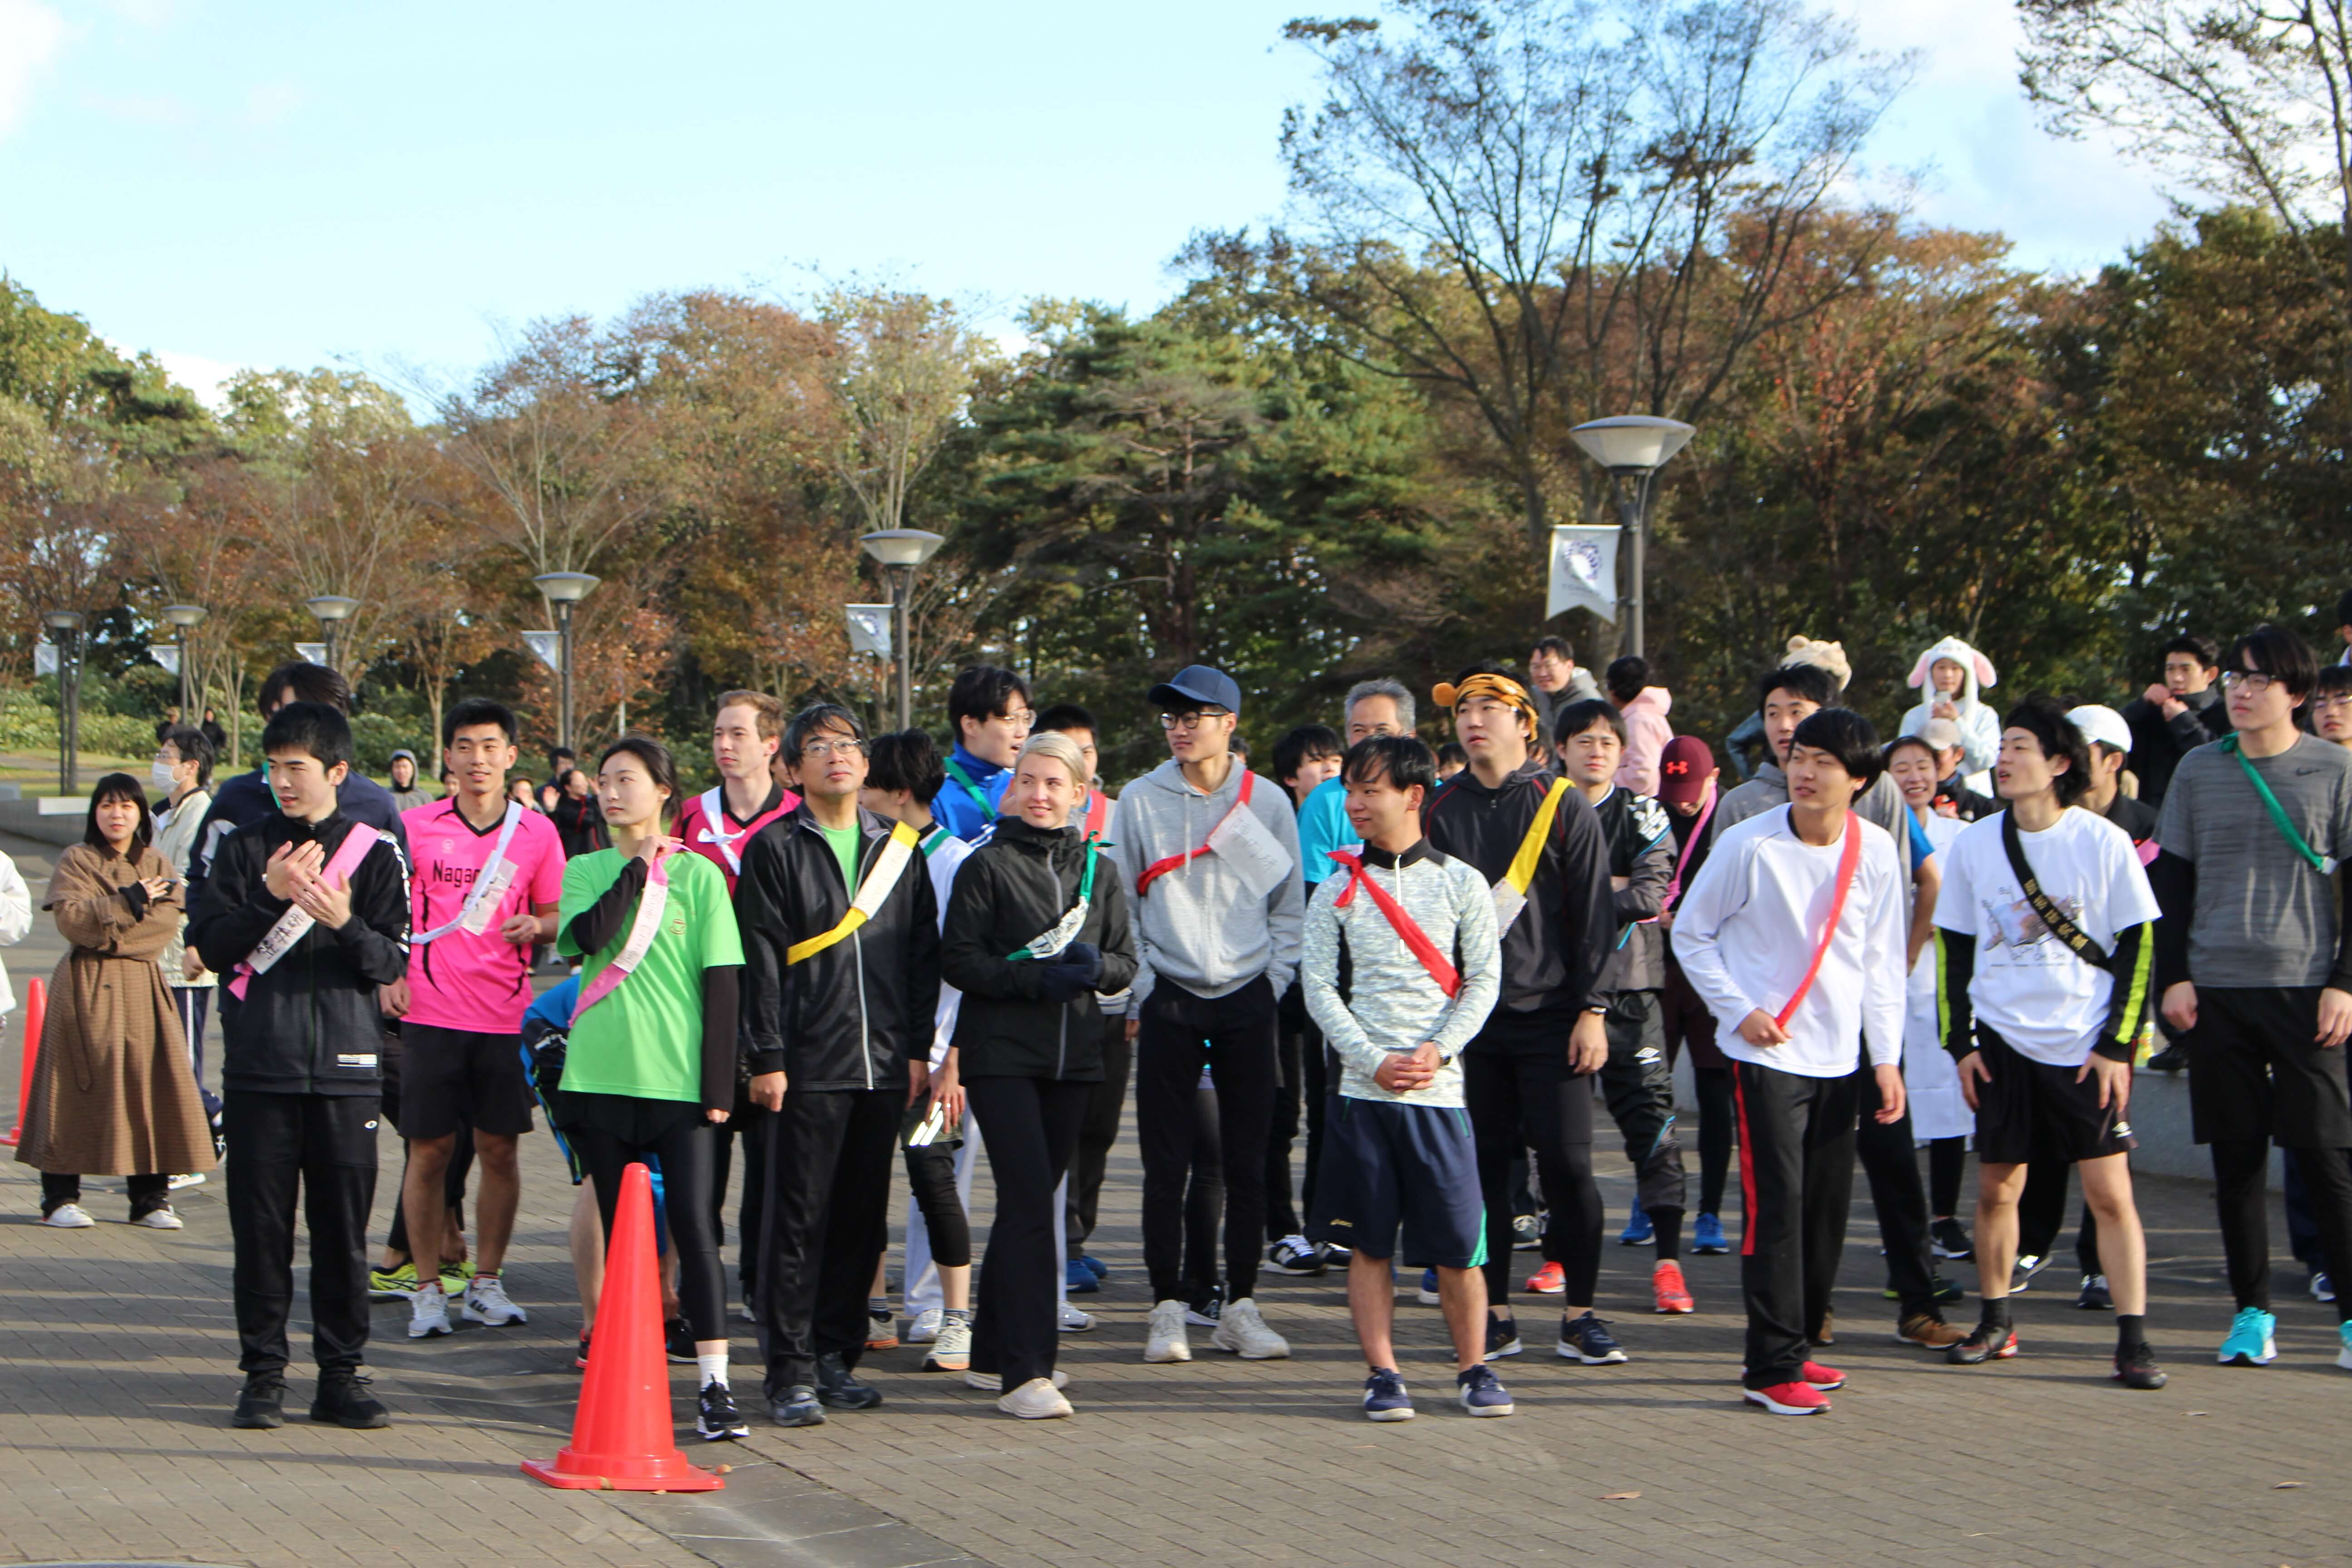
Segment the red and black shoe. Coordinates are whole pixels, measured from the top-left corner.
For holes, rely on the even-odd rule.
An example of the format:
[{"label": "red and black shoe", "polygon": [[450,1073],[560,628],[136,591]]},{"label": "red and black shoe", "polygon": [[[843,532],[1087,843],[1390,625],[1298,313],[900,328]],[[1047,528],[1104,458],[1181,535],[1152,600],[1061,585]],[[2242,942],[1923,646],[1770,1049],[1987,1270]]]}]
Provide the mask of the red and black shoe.
[{"label": "red and black shoe", "polygon": [[2019,1351],[2018,1339],[2012,1328],[1997,1328],[1980,1323],[1964,1340],[1949,1348],[1945,1354],[1951,1364],[1976,1365],[1990,1360],[2015,1358]]},{"label": "red and black shoe", "polygon": [[1801,1366],[1799,1381],[1815,1391],[1824,1393],[1842,1388],[1846,1379],[1842,1372],[1808,1360]]},{"label": "red and black shoe", "polygon": [[1825,1394],[1804,1382],[1791,1382],[1759,1389],[1743,1389],[1743,1397],[1746,1402],[1761,1407],[1775,1415],[1800,1415],[1827,1412],[1831,1407],[1831,1402]]}]

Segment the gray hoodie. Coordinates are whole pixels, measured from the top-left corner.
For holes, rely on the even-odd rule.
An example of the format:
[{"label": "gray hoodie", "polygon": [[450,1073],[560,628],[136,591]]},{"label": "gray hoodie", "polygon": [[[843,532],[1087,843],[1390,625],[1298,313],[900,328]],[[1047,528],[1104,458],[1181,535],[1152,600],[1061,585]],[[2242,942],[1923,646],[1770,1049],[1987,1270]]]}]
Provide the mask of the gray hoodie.
[{"label": "gray hoodie", "polygon": [[1137,1012],[1161,977],[1201,997],[1223,997],[1265,973],[1277,999],[1288,990],[1298,966],[1303,909],[1297,827],[1290,799],[1280,786],[1263,777],[1255,778],[1247,809],[1292,858],[1291,875],[1261,900],[1247,899],[1239,876],[1214,853],[1200,855],[1156,879],[1139,897],[1136,882],[1146,868],[1166,858],[1199,849],[1237,799],[1245,771],[1237,764],[1214,796],[1192,787],[1172,758],[1122,790],[1109,828],[1111,853],[1124,879],[1139,963],[1132,989]]}]

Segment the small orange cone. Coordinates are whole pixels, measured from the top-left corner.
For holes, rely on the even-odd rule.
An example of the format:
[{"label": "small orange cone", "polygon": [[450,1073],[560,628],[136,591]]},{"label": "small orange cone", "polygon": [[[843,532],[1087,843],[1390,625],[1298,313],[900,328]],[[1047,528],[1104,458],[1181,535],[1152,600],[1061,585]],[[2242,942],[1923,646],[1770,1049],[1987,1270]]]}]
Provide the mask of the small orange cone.
[{"label": "small orange cone", "polygon": [[20,1057],[20,1089],[16,1125],[0,1138],[0,1145],[16,1146],[21,1142],[35,1079],[41,1037],[45,1027],[46,1004],[46,981],[37,977],[27,981],[24,1019],[25,1026]]},{"label": "small orange cone", "polygon": [[690,1465],[676,1447],[658,1288],[649,1171],[643,1163],[632,1163],[624,1173],[602,1293],[572,1440],[551,1462],[525,1460],[522,1471],[559,1489],[685,1492],[720,1489],[726,1483],[717,1476]]}]

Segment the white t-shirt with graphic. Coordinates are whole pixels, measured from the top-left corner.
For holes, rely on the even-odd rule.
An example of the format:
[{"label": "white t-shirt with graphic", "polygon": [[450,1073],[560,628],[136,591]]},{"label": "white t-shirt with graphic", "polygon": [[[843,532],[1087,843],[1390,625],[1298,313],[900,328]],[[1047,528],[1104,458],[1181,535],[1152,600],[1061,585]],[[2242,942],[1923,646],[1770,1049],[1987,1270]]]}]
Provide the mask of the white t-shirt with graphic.
[{"label": "white t-shirt with graphic", "polygon": [[[1974,937],[1977,944],[1969,999],[1978,1019],[2029,1058],[2055,1066],[2081,1066],[2105,1026],[2116,980],[2050,934],[2031,906],[2009,861],[2002,840],[2003,811],[1969,825],[1943,856],[1943,876],[1935,912],[1937,926]],[[2018,834],[2024,857],[2046,897],[2094,941],[2111,952],[2120,932],[2158,918],[2158,903],[2126,831],[2088,810],[2069,807],[2049,830]]]}]

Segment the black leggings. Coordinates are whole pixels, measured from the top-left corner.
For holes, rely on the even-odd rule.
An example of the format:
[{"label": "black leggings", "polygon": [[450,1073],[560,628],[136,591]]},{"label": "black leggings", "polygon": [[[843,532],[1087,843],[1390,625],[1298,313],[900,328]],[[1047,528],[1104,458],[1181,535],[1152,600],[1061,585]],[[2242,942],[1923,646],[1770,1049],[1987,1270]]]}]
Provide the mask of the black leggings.
[{"label": "black leggings", "polygon": [[905,1149],[905,1164],[913,1197],[927,1227],[933,1264],[942,1268],[968,1268],[972,1260],[969,1216],[958,1195],[955,1169],[961,1144],[932,1144]]},{"label": "black leggings", "polygon": [[[2216,1184],[2215,1197],[2230,1285],[2239,1308],[2271,1309],[2266,1186],[2269,1139],[2258,1138],[2217,1139],[2210,1144]],[[2301,1152],[2300,1173],[2318,1231],[2321,1256],[2334,1280],[2352,1280],[2352,1168],[2338,1151]],[[2352,1289],[2338,1286],[2336,1306],[2340,1321],[2352,1321]]]},{"label": "black leggings", "polygon": [[1733,1074],[1729,1068],[1702,1068],[1693,1064],[1698,1111],[1697,1144],[1701,1167],[1699,1212],[1719,1215],[1731,1162],[1736,1115]]},{"label": "black leggings", "polygon": [[710,1191],[715,1173],[715,1126],[698,1115],[678,1121],[649,1145],[634,1144],[604,1129],[588,1125],[566,1131],[594,1187],[609,1250],[625,1167],[652,1155],[658,1162],[662,1174],[665,1215],[680,1269],[678,1289],[683,1311],[697,1342],[726,1339],[724,1281],[713,1224]]},{"label": "black leggings", "polygon": [[1957,1214],[1965,1167],[1967,1138],[1963,1135],[1929,1140],[1930,1212],[1934,1218],[1952,1217]]}]

